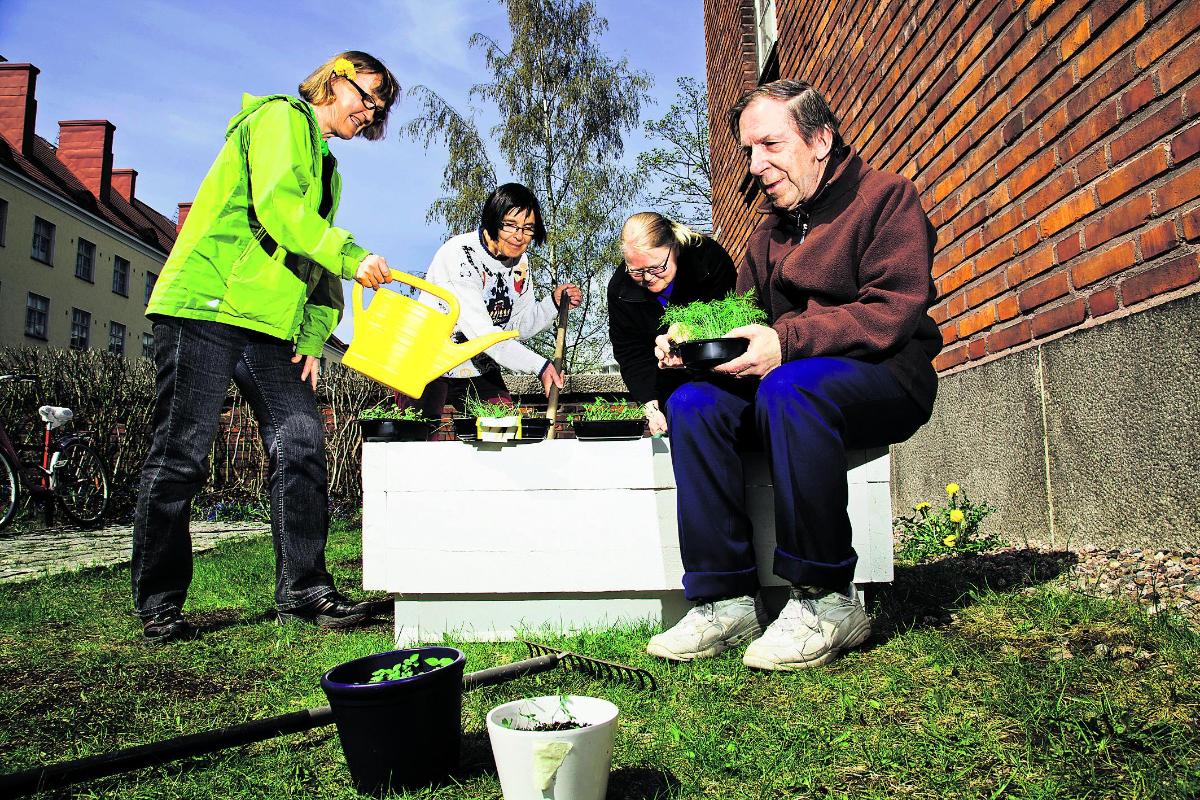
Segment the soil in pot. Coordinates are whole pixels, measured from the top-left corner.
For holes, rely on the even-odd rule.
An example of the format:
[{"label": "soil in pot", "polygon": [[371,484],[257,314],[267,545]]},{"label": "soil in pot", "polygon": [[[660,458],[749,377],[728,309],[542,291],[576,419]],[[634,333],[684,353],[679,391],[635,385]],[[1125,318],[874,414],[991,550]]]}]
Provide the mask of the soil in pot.
[{"label": "soil in pot", "polygon": [[677,349],[686,369],[707,370],[731,360],[745,353],[748,348],[749,340],[741,337],[725,337],[721,338],[693,340],[679,343]]},{"label": "soil in pot", "polygon": [[435,422],[424,420],[402,419],[359,419],[358,421],[364,442],[414,441],[424,441],[428,440],[434,428]]}]

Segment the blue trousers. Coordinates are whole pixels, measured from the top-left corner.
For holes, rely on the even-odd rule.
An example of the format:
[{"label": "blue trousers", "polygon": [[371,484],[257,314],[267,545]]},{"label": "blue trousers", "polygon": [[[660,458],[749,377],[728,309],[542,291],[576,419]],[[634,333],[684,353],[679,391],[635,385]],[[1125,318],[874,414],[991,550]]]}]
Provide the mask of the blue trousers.
[{"label": "blue trousers", "polygon": [[686,597],[695,602],[756,593],[758,586],[751,526],[746,507],[741,451],[761,446],[767,457],[773,481],[777,546],[774,555],[773,572],[793,584],[843,590],[851,582],[857,561],[848,514],[847,450],[881,446],[906,440],[928,419],[928,414],[905,392],[887,366],[841,357],[815,357],[785,363],[760,380],[734,379],[716,375],[682,385],[668,400],[672,460],[678,491],[678,522]]},{"label": "blue trousers", "polygon": [[153,326],[155,340],[156,388],[152,443],[142,470],[133,534],[132,579],[135,611],[144,619],[171,609],[182,610],[192,575],[192,551],[189,527],[191,502],[209,477],[209,456],[230,382],[236,383],[256,417],[269,463],[268,491],[275,556],[275,599],[278,609],[287,611],[322,597],[335,590],[324,560],[328,527],[327,478],[323,423],[311,385],[299,379],[303,363],[291,364],[292,343],[219,322],[160,317]]}]

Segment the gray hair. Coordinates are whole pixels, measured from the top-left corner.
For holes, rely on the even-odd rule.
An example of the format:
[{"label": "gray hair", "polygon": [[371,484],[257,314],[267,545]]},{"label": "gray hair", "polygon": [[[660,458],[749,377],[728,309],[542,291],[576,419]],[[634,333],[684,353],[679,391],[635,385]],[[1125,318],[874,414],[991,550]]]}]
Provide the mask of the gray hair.
[{"label": "gray hair", "polygon": [[806,144],[811,144],[814,136],[823,128],[829,127],[833,136],[833,147],[838,150],[843,144],[839,129],[839,121],[820,92],[804,81],[783,79],[758,86],[746,92],[729,111],[728,120],[735,141],[740,141],[740,117],[750,103],[762,97],[785,102],[791,114],[794,126]]}]

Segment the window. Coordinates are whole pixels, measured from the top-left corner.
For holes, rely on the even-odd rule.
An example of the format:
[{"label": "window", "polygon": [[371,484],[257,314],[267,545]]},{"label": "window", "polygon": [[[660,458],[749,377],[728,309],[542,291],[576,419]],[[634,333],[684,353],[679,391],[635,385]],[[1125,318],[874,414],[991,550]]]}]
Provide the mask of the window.
[{"label": "window", "polygon": [[55,226],[51,223],[39,217],[35,217],[32,248],[31,255],[33,259],[52,265],[53,261]]},{"label": "window", "polygon": [[142,333],[142,356],[148,358],[153,359],[154,355],[154,338],[152,333]]},{"label": "window", "polygon": [[157,280],[158,275],[155,273],[147,271],[145,281],[145,295],[144,304],[148,305],[150,299]]},{"label": "window", "polygon": [[775,0],[755,0],[754,6],[755,14],[755,35],[757,68],[760,79],[765,82],[774,78],[765,74],[770,66],[769,60],[778,37],[776,21],[776,5]]},{"label": "window", "polygon": [[94,273],[95,245],[81,237],[78,241],[77,259],[75,271],[75,276],[90,283],[94,281]]},{"label": "window", "polygon": [[112,292],[128,298],[128,289],[130,265],[129,261],[119,256],[114,256],[113,267],[113,271]]},{"label": "window", "polygon": [[8,202],[4,199],[0,199],[0,247],[4,246],[6,239],[6,227],[8,206]]},{"label": "window", "polygon": [[122,324],[114,321],[110,321],[109,326],[109,335],[108,352],[114,355],[123,356],[125,348],[126,327]]},{"label": "window", "polygon": [[76,350],[84,350],[88,348],[91,321],[91,313],[73,307],[71,317],[70,348]]},{"label": "window", "polygon": [[25,330],[26,336],[44,340],[47,340],[47,328],[49,312],[49,299],[33,293],[29,293],[27,299]]}]

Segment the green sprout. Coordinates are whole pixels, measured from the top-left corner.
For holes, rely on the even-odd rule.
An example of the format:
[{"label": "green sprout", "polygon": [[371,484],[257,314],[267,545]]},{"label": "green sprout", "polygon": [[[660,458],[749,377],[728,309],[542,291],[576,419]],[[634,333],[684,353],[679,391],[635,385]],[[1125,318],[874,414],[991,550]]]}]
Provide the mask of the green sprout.
[{"label": "green sprout", "polygon": [[721,338],[732,329],[753,324],[761,324],[767,322],[767,314],[755,301],[754,289],[742,295],[731,293],[722,299],[710,301],[697,301],[681,306],[668,306],[663,314],[662,323],[667,326],[672,339],[677,342]]},{"label": "green sprout", "polygon": [[597,396],[593,402],[582,404],[585,420],[589,421],[612,420],[640,420],[645,418],[641,408],[635,404],[617,400],[608,400]]}]

